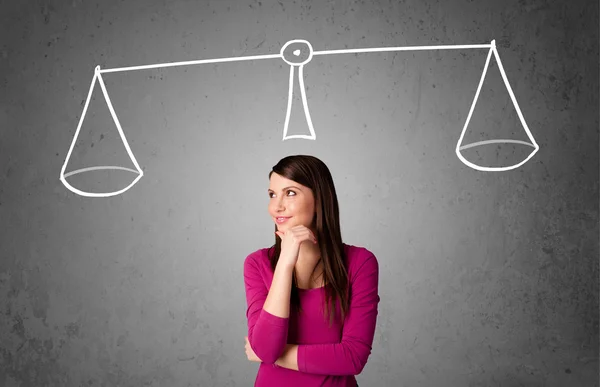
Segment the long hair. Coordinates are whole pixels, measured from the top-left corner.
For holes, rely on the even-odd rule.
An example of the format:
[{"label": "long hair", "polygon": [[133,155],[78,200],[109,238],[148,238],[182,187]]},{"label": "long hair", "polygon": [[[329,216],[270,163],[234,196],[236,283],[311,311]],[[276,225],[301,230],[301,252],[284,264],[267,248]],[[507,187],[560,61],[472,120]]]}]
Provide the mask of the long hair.
[{"label": "long hair", "polygon": [[[344,262],[346,258],[342,242],[340,227],[338,201],[332,177],[328,167],[316,157],[307,155],[296,155],[283,158],[274,166],[269,174],[269,180],[273,172],[295,182],[310,188],[314,194],[315,212],[313,222],[324,268],[323,278],[326,296],[323,303],[323,310],[327,310],[329,317],[329,326],[331,327],[335,313],[335,302],[339,299],[343,322],[348,310],[349,289],[348,274]],[[295,268],[293,272],[290,300],[290,305],[300,314],[301,310],[299,299],[297,278]],[[281,251],[281,239],[275,236],[275,244],[269,248],[269,256],[271,267],[274,273]],[[275,231],[279,230],[275,224]]]}]

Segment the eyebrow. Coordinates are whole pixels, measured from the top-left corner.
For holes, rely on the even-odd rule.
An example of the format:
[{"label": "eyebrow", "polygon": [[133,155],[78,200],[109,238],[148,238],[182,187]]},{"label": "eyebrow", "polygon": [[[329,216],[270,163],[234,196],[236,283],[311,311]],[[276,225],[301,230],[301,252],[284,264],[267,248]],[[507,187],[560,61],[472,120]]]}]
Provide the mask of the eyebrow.
[{"label": "eyebrow", "polygon": [[[281,190],[282,192],[290,188],[295,188],[301,191],[301,189],[297,187],[293,186],[290,186],[286,187]],[[273,190],[269,189],[268,188],[268,192],[274,192]]]}]

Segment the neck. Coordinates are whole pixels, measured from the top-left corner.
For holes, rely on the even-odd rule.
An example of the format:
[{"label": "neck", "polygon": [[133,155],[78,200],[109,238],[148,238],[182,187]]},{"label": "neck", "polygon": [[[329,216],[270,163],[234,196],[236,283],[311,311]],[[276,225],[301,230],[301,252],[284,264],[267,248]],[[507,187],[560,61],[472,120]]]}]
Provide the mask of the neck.
[{"label": "neck", "polygon": [[311,242],[301,244],[297,262],[296,261],[295,269],[299,288],[306,289],[322,286],[322,284],[318,282],[322,275],[322,264],[321,255],[318,246]]}]

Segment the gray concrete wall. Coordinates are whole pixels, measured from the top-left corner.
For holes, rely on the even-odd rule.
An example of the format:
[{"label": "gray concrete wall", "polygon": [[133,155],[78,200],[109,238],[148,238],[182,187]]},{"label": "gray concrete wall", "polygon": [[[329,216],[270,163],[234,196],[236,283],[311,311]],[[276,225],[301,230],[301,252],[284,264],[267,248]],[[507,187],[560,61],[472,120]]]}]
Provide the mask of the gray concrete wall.
[{"label": "gray concrete wall", "polygon": [[[343,241],[373,250],[380,262],[380,308],[372,355],[358,381],[361,386],[598,386],[598,4],[582,1],[285,1],[4,1],[0,5],[0,386],[250,386],[258,367],[246,359],[244,349],[246,331],[243,260],[250,252],[274,243],[273,226],[267,212],[268,171],[282,156],[312,153],[330,166],[339,196]],[[454,151],[478,85],[488,50],[478,49],[315,56],[304,68],[307,96],[317,140],[282,140],[287,100],[289,65],[279,59],[167,68],[102,74],[127,140],[145,175],[129,190],[113,197],[93,198],[73,194],[58,179],[81,115],[96,65],[104,69],[178,61],[277,53],[290,39],[307,39],[316,51],[352,48],[496,43],[506,74],[527,123],[541,150],[519,169],[485,173],[462,164]],[[97,84],[81,132],[66,170],[109,165],[132,167]],[[465,137],[466,143],[497,138],[527,139],[493,60]],[[492,144],[464,150],[464,157],[481,165],[515,165],[533,150],[526,145]],[[108,170],[83,173],[67,178],[76,187],[93,193],[124,189],[136,176],[128,171]],[[309,134],[297,99],[288,134]]]}]

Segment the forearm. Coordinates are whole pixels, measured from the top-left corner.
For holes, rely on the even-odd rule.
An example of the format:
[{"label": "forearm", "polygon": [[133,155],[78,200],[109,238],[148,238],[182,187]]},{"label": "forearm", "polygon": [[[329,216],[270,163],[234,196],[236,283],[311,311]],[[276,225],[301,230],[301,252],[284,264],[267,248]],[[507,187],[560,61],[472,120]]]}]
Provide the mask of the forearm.
[{"label": "forearm", "polygon": [[299,345],[296,351],[297,363],[299,372],[314,374],[338,376],[357,375],[361,373],[366,364],[372,348],[365,343],[356,340],[337,343],[321,344],[309,344]]},{"label": "forearm", "polygon": [[292,274],[294,269],[294,265],[287,265],[278,261],[268,295],[263,306],[264,310],[273,315],[282,318],[289,318],[290,306],[290,299],[292,280]]}]

